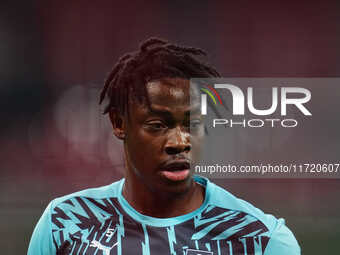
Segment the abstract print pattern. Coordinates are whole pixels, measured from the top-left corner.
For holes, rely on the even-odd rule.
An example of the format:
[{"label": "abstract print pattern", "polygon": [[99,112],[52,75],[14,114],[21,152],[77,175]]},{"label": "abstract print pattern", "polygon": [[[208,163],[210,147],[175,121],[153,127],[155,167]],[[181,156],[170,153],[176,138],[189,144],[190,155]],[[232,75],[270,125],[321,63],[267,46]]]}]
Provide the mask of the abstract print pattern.
[{"label": "abstract print pattern", "polygon": [[161,227],[142,223],[135,220],[125,212],[119,203],[117,198],[97,199],[86,197],[73,197],[57,205],[52,212],[52,227],[53,241],[59,255],[65,254],[88,255],[137,254],[146,255],[155,254],[188,255],[209,254],[220,255],[263,254],[269,240],[269,230],[261,221],[250,215],[240,211],[235,211],[210,205],[194,217],[179,224]]}]

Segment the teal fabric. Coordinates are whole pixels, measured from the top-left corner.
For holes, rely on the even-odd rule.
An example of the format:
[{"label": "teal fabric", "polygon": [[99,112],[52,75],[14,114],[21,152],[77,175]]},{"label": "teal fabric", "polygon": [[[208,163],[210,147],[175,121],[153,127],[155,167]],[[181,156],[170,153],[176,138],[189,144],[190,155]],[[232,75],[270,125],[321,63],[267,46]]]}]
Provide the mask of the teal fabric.
[{"label": "teal fabric", "polygon": [[236,197],[207,179],[199,176],[194,176],[195,181],[205,187],[205,199],[203,204],[197,209],[191,213],[171,218],[157,218],[144,215],[136,211],[125,199],[122,195],[123,179],[110,185],[98,188],[84,190],[53,200],[46,209],[35,228],[31,240],[28,251],[28,255],[69,254],[174,254],[220,254],[228,254],[232,255],[241,254],[300,254],[300,248],[293,234],[286,226],[284,220],[265,213],[247,202]]}]

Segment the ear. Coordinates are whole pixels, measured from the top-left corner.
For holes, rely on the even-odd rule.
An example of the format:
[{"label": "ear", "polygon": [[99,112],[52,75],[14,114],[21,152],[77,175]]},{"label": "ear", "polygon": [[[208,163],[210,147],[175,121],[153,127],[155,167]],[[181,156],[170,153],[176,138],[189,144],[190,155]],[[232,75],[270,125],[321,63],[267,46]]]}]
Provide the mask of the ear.
[{"label": "ear", "polygon": [[115,110],[111,110],[109,113],[110,119],[112,124],[113,130],[114,135],[119,139],[124,140],[126,136],[126,133],[125,126],[126,128],[124,116],[122,116],[119,112]]}]

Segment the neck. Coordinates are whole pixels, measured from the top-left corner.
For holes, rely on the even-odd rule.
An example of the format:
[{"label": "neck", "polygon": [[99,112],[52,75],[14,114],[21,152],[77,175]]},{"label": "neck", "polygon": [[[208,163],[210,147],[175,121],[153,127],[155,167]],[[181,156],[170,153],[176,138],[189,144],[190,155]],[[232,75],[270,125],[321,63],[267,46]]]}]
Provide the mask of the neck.
[{"label": "neck", "polygon": [[168,218],[183,215],[191,212],[199,208],[203,204],[204,198],[204,188],[193,180],[191,180],[191,184],[187,191],[179,194],[177,193],[162,192],[157,190],[150,189],[139,177],[131,175],[127,173],[126,178],[122,192],[122,195],[135,210],[144,215],[160,218]]}]

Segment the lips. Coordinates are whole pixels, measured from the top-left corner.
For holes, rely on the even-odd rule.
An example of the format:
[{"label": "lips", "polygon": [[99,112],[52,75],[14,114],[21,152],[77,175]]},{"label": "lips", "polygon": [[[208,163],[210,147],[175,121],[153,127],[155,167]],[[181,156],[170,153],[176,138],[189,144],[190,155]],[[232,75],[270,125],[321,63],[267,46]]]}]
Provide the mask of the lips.
[{"label": "lips", "polygon": [[190,165],[189,161],[185,160],[179,160],[175,161],[172,161],[168,162],[161,167],[161,175],[167,179],[173,181],[182,181],[186,179],[189,176],[190,172]]},{"label": "lips", "polygon": [[160,169],[167,171],[179,171],[183,170],[188,169],[190,168],[190,164],[188,160],[187,162],[186,160],[184,161],[174,161],[168,162]]}]

